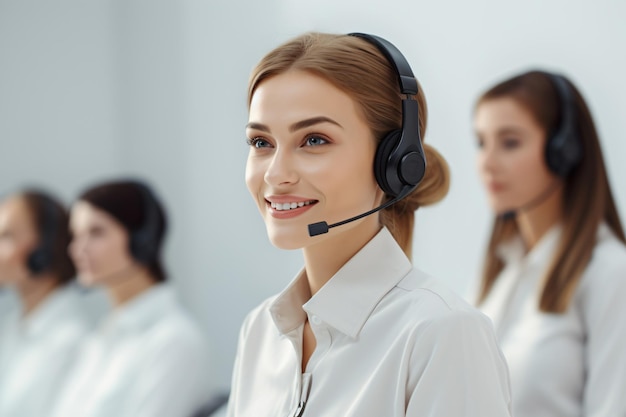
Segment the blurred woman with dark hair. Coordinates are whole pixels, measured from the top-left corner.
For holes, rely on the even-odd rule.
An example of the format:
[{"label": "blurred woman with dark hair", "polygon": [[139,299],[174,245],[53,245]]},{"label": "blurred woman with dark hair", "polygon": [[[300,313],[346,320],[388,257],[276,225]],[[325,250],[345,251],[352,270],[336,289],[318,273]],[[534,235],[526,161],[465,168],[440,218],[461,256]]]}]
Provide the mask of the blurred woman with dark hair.
[{"label": "blurred woman with dark hair", "polygon": [[78,292],[71,289],[67,285],[74,277],[75,271],[67,252],[70,236],[68,230],[68,213],[58,200],[42,190],[28,189],[11,195],[0,202],[0,286],[9,288],[16,293],[20,308],[1,318],[4,323],[0,331],[0,416],[41,416],[46,414],[55,400],[67,369],[74,360],[79,345],[89,328],[89,324],[82,309]]},{"label": "blurred woman with dark hair", "polygon": [[101,287],[108,295],[114,308],[101,327],[87,343],[78,365],[55,411],[55,416],[176,417],[187,417],[204,403],[210,395],[207,342],[198,325],[181,306],[167,280],[161,259],[161,251],[167,224],[164,209],[154,192],[144,183],[132,179],[99,184],[83,192],[71,208],[70,225],[73,237],[69,252],[77,267],[79,283],[89,287]]}]

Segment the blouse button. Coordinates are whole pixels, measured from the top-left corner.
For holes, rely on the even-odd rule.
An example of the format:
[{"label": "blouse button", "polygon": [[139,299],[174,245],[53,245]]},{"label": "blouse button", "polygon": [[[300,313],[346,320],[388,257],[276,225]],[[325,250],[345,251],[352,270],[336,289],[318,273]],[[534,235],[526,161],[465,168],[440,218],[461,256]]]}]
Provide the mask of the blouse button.
[{"label": "blouse button", "polygon": [[320,318],[316,315],[312,315],[311,320],[312,323],[316,325],[320,325],[322,322]]}]

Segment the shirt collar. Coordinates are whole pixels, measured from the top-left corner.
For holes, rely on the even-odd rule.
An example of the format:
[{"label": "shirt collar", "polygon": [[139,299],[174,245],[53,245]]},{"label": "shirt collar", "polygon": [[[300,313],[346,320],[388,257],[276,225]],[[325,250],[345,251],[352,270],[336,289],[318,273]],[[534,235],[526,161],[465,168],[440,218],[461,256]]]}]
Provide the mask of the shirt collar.
[{"label": "shirt collar", "polygon": [[36,309],[23,319],[18,319],[17,324],[21,333],[28,337],[36,337],[55,327],[60,320],[65,320],[70,316],[74,316],[73,319],[80,320],[81,311],[77,307],[77,296],[70,287],[60,288],[55,290],[46,297]]},{"label": "shirt collar", "polygon": [[562,227],[559,223],[549,229],[540,239],[534,247],[528,252],[521,236],[517,235],[505,242],[499,245],[496,251],[499,258],[507,264],[516,263],[526,260],[528,265],[546,262],[553,253],[557,246],[562,232]]},{"label": "shirt collar", "polygon": [[370,315],[380,301],[411,269],[412,265],[387,228],[382,228],[380,232],[373,238],[356,254],[311,298],[306,275],[306,270],[302,270],[285,290],[279,294],[270,307],[273,319],[280,332],[285,334],[302,324],[306,317],[305,311],[318,317],[327,324],[352,338],[356,338]]},{"label": "shirt collar", "polygon": [[148,327],[169,311],[175,300],[175,296],[173,291],[168,284],[157,284],[115,309],[107,319],[104,324],[104,333],[110,333],[123,332],[127,330],[131,332]]}]

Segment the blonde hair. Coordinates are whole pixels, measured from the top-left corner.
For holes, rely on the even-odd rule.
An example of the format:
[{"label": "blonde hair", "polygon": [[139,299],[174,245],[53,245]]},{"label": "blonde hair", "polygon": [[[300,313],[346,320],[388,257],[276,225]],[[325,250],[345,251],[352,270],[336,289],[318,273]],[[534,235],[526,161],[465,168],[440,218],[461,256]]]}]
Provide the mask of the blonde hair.
[{"label": "blonde hair", "polygon": [[[558,246],[544,277],[544,285],[538,306],[543,312],[562,313],[567,309],[582,275],[590,260],[595,245],[598,226],[603,220],[621,241],[625,241],[624,233],[614,201],[605,168],[598,137],[591,114],[580,92],[568,81],[569,87],[573,93],[576,116],[575,128],[582,143],[582,159],[565,179],[564,208],[562,219],[563,231]],[[539,71],[531,71],[501,82],[490,89],[479,98],[476,108],[484,102],[497,98],[510,97],[527,109],[547,134],[556,130],[560,122],[559,110],[561,106],[557,91],[547,75]],[[487,297],[504,266],[496,252],[499,245],[519,233],[515,220],[498,217],[494,221],[493,227],[484,263],[482,286],[478,302],[482,302]]]},{"label": "blonde hair", "polygon": [[[380,142],[388,132],[401,128],[402,120],[401,94],[397,75],[389,62],[375,46],[364,40],[356,37],[315,32],[309,32],[293,39],[278,47],[263,57],[251,74],[248,91],[248,106],[257,87],[265,80],[273,76],[292,70],[306,71],[321,77],[349,95],[358,105],[376,140]],[[382,211],[380,217],[382,225],[388,228],[407,256],[411,259],[414,219],[414,213],[419,207],[433,204],[441,200],[448,193],[450,178],[448,166],[444,158],[432,147],[427,144],[423,144],[427,167],[424,179],[412,193],[401,201]],[[419,126],[422,139],[426,131],[427,109],[425,97],[420,86],[417,97],[419,108]],[[392,196],[385,196],[384,200],[388,201]]]}]

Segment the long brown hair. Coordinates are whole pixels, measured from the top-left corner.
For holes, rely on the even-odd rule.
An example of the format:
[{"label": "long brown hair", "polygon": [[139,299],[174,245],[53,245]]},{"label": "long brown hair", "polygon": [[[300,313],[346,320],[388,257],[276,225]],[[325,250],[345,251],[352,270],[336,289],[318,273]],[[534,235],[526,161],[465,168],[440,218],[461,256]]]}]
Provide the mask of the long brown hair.
[{"label": "long brown hair", "polygon": [[[397,76],[390,64],[375,46],[362,39],[351,36],[311,32],[297,37],[278,47],[266,55],[252,72],[248,90],[248,106],[257,87],[265,80],[273,76],[292,70],[307,71],[326,80],[350,96],[357,104],[377,141],[380,142],[388,132],[401,128],[402,108]],[[388,228],[407,256],[411,259],[414,218],[414,213],[419,207],[436,203],[446,195],[449,188],[449,171],[445,159],[431,146],[424,144],[424,150],[427,161],[427,167],[425,177],[415,191],[407,197],[382,212],[380,216],[381,223]],[[420,87],[416,98],[419,108],[419,122],[421,137],[424,137],[427,118],[426,99]],[[385,195],[385,202],[391,197]]]},{"label": "long brown hair", "polygon": [[[567,309],[581,277],[590,260],[595,245],[598,226],[604,221],[621,242],[626,242],[623,230],[612,194],[604,163],[598,136],[591,114],[581,94],[568,79],[567,83],[573,95],[573,104],[576,115],[575,128],[582,145],[582,159],[564,179],[563,208],[561,223],[563,228],[559,243],[544,277],[544,285],[539,302],[539,309],[544,312],[561,313]],[[532,115],[547,135],[558,128],[561,116],[561,101],[549,75],[541,71],[529,71],[499,83],[484,93],[477,102],[475,108],[492,99],[507,97],[514,100]],[[496,251],[500,244],[518,233],[517,223],[512,219],[496,217],[489,242],[484,265],[479,303],[484,301],[504,266]]]}]

